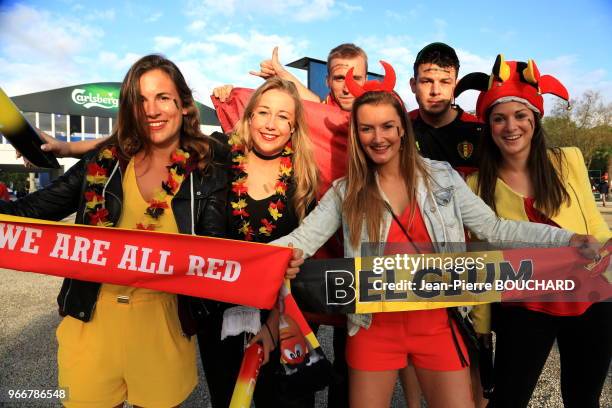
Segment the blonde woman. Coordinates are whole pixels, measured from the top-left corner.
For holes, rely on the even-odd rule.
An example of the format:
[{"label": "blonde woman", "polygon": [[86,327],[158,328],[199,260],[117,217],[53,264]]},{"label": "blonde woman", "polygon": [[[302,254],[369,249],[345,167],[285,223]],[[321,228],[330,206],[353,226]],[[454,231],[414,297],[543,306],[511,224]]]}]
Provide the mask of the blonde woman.
[{"label": "blonde woman", "polygon": [[[233,133],[228,136],[230,192],[227,209],[229,238],[249,241],[266,243],[283,236],[294,230],[316,203],[317,173],[305,122],[303,106],[295,87],[291,82],[272,77],[259,87],[251,97]],[[259,325],[260,311],[225,305],[209,320],[207,329],[201,332],[199,340],[204,367],[214,407],[228,407],[234,385],[248,338],[242,330],[250,326],[250,330]],[[280,368],[278,350],[268,357],[278,343],[278,312],[274,310],[269,313],[262,311],[260,332],[249,342],[259,341],[263,344],[266,364],[262,367],[254,396],[255,404],[260,407],[312,407],[314,403],[314,394],[301,398],[279,392],[274,374]],[[243,327],[240,323],[252,320],[254,314],[257,322]],[[221,340],[222,325],[225,339]],[[218,140],[225,135],[215,134]]]}]

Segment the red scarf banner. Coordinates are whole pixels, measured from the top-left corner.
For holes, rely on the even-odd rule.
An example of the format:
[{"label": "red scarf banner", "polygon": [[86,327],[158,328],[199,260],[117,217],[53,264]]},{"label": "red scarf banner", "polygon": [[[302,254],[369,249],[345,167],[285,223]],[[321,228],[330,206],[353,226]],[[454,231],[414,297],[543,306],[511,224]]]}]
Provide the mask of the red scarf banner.
[{"label": "red scarf banner", "polygon": [[313,260],[305,262],[296,278],[291,282],[292,292],[303,311],[314,313],[370,313],[421,310],[497,302],[589,302],[612,301],[612,268],[610,264],[612,249],[612,239],[600,249],[600,259],[592,261],[583,258],[576,248],[527,248],[491,251],[457,253],[389,255],[377,257]]},{"label": "red scarf banner", "polygon": [[[0,215],[0,268],[4,268],[83,280],[145,288],[267,309],[274,307],[293,250],[271,245],[205,237],[144,231],[62,224],[25,218]],[[610,268],[611,240],[600,250],[601,259],[593,262],[581,258],[576,249],[560,248],[528,248],[511,250],[429,255],[405,255],[420,263],[405,268],[401,256],[307,261],[291,286],[305,310],[328,313],[369,313],[427,309],[469,304],[517,301],[564,302],[597,302],[611,299]],[[311,340],[307,326],[299,314],[291,314],[293,297],[289,292],[284,301],[289,315],[295,321],[307,340]],[[482,265],[477,267],[479,258],[486,259]],[[458,273],[458,265],[465,269],[465,273]],[[477,263],[467,268],[468,261]],[[387,265],[387,260],[398,265]]]},{"label": "red scarf banner", "polygon": [[271,309],[275,304],[293,250],[283,247],[223,239],[187,235],[63,224],[18,217],[0,215],[0,268],[4,268],[82,280],[145,288],[267,309]]}]

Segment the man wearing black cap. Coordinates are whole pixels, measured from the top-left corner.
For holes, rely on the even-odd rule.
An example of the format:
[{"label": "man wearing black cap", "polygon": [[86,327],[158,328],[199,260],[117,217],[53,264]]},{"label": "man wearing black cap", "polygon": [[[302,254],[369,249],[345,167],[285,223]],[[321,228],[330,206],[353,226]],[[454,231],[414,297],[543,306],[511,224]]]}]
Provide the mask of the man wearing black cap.
[{"label": "man wearing black cap", "polygon": [[459,61],[454,49],[444,43],[436,42],[425,46],[417,55],[414,65],[414,76],[410,81],[411,90],[415,95],[419,108],[409,113],[412,121],[419,150],[424,157],[436,160],[447,161],[464,176],[475,170],[478,166],[477,159],[478,146],[482,125],[476,117],[463,111],[459,106],[453,104],[453,94],[457,79],[459,67]]}]

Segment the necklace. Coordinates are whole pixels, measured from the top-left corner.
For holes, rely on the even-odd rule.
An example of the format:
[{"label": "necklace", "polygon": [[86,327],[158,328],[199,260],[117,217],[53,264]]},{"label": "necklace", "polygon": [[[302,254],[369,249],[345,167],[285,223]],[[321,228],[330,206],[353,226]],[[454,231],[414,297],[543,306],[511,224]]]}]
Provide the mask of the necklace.
[{"label": "necklace", "polygon": [[[87,165],[86,178],[84,219],[90,225],[109,227],[115,225],[107,219],[109,214],[105,206],[105,199],[102,191],[108,180],[110,171],[117,159],[117,153],[116,146],[109,146],[99,151],[95,161]],[[168,167],[168,178],[161,183],[161,188],[155,192],[152,199],[148,201],[148,205],[142,220],[136,224],[136,229],[155,230],[158,226],[157,222],[168,206],[166,200],[167,196],[174,196],[179,189],[182,182],[189,172],[187,165],[189,154],[180,149],[178,149],[171,154],[171,163]]]},{"label": "necklace", "polygon": [[268,156],[261,153],[256,149],[254,148],[253,147],[252,151],[255,155],[257,157],[263,160],[268,161],[274,160],[282,156],[283,152],[284,151],[281,151],[273,155]]},{"label": "necklace", "polygon": [[190,154],[180,149],[176,149],[171,155],[171,164],[167,166],[168,174],[166,181],[162,181],[161,188],[155,191],[152,198],[147,203],[149,204],[140,222],[136,223],[136,229],[145,230],[156,230],[159,226],[159,219],[164,213],[165,209],[169,208],[167,198],[176,194],[188,173],[187,168],[187,162]]},{"label": "necklace", "polygon": [[103,195],[103,189],[107,182],[110,170],[117,158],[116,146],[108,146],[100,151],[96,157],[95,161],[87,164],[86,175],[86,185],[84,193],[85,201],[84,219],[89,225],[110,227],[114,224],[108,220],[108,211],[105,207],[105,199]]},{"label": "necklace", "polygon": [[246,198],[248,191],[246,183],[248,176],[245,170],[247,161],[245,147],[241,144],[239,136],[235,133],[230,136],[228,143],[231,147],[232,162],[231,167],[233,174],[230,196],[230,203],[232,207],[233,226],[246,241],[253,241],[259,236],[269,236],[277,226],[277,221],[283,216],[283,212],[287,206],[287,189],[292,180],[293,169],[291,160],[293,153],[290,142],[285,146],[280,154],[279,175],[274,187],[274,193],[268,200],[267,208],[269,216],[261,219],[259,228],[255,232],[248,212]]}]

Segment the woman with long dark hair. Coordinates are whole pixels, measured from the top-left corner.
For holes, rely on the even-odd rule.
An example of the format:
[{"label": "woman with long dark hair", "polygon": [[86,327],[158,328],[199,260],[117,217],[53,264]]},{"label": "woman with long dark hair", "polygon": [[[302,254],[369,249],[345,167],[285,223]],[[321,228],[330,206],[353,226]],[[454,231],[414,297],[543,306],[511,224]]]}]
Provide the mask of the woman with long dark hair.
[{"label": "woman with long dark hair", "polygon": [[[0,213],[59,221],[76,211],[76,223],[81,224],[223,237],[226,230],[225,214],[227,190],[226,173],[213,163],[210,142],[200,131],[198,108],[184,77],[174,63],[160,55],[148,55],[134,63],[123,80],[120,93],[117,124],[109,140],[87,155],[49,186],[12,203],[0,202]],[[197,384],[196,347],[188,300],[182,296],[146,289],[65,279],[58,297],[60,314],[64,317],[57,330],[59,386],[69,390],[69,399],[62,403],[68,407],[122,407],[125,400],[136,406],[177,406],[187,398]]]},{"label": "woman with long dark hair", "polygon": [[[491,75],[480,73],[469,74],[458,83],[456,95],[467,89],[481,90],[477,104],[477,115],[488,125],[481,144],[481,162],[479,172],[468,179],[468,183],[500,217],[560,227],[581,234],[592,234],[599,242],[606,242],[612,235],[606,223],[598,210],[592,193],[587,170],[580,150],[574,147],[548,148],[541,118],[544,113],[542,93],[551,93],[568,100],[569,96],[564,86],[552,76],[540,74],[533,59],[527,62],[507,61],[500,55],[497,59]],[[492,401],[495,407],[526,407],[554,342],[558,345],[561,361],[561,392],[565,407],[597,407],[609,367],[612,351],[612,302],[556,302],[544,299],[532,302],[503,304],[496,309],[494,324],[497,337],[495,359],[495,388]],[[486,315],[488,307],[480,307],[477,316]]]},{"label": "woman with long dark hair", "polygon": [[[353,106],[349,139],[349,160],[347,177],[337,181],[295,231],[273,243],[286,245],[292,243],[309,257],[342,225],[346,257],[385,254],[388,242],[399,242],[414,246],[412,251],[418,253],[430,248],[434,253],[465,250],[463,224],[483,238],[499,243],[516,240],[556,245],[588,241],[587,237],[574,235],[561,229],[500,219],[476,196],[471,192],[459,174],[446,163],[421,158],[416,150],[414,135],[402,101],[392,90],[395,82],[391,70],[383,83],[369,82],[362,88],[355,83],[350,69],[346,79],[349,90],[357,97]],[[351,407],[388,407],[399,370],[405,367],[411,359],[429,407],[473,407],[466,348],[445,308],[435,310],[381,313],[370,315],[349,315],[347,357],[350,370],[349,391]],[[451,249],[450,243],[460,243]]]}]

